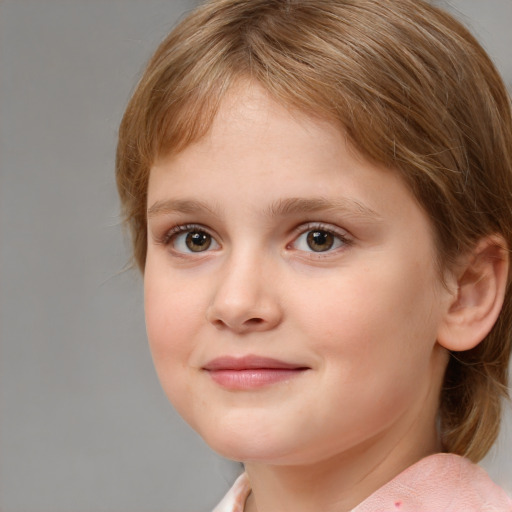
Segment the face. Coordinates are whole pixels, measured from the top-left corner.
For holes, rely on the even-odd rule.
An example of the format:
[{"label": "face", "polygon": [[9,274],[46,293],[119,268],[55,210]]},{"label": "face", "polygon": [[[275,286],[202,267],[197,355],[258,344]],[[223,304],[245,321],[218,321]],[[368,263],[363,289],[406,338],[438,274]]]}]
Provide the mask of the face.
[{"label": "face", "polygon": [[391,171],[371,164],[349,146],[339,128],[295,111],[290,112],[266,96],[255,84],[229,93],[207,135],[181,152],[157,161],[151,171],[148,192],[148,248],[145,275],[145,306],[149,341],[156,369],[166,394],[185,420],[216,450],[230,459],[281,464],[305,464],[376,443],[390,443],[406,438],[416,444],[433,424],[444,360],[435,341],[447,302],[434,265],[435,251],[429,221],[401,180]]}]

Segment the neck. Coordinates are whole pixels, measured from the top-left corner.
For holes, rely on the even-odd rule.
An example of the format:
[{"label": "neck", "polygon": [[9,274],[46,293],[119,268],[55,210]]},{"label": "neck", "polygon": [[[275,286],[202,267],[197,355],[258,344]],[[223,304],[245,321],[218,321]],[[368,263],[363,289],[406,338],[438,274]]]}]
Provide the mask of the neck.
[{"label": "neck", "polygon": [[392,457],[376,445],[367,447],[359,453],[348,454],[312,464],[301,466],[283,466],[252,464],[246,464],[246,471],[251,482],[252,492],[247,501],[246,512],[267,512],[273,510],[284,512],[316,512],[320,509],[324,512],[348,512],[401,472],[424,457],[440,451],[440,444],[435,436],[428,444],[424,444],[416,450],[404,454],[399,445],[394,448]]}]

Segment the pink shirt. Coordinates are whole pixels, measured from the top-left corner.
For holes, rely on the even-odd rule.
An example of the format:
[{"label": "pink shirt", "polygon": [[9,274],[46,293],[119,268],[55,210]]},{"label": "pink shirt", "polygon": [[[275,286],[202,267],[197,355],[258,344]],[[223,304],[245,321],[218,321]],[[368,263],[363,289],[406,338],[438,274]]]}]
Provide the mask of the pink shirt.
[{"label": "pink shirt", "polygon": [[[353,509],[351,512],[512,512],[512,501],[501,488],[492,482],[484,470],[463,457],[451,454],[436,454],[425,458],[408,468],[382,487]],[[246,474],[242,474],[236,481],[231,489],[213,512],[243,512],[246,499],[250,492],[250,486]]]}]

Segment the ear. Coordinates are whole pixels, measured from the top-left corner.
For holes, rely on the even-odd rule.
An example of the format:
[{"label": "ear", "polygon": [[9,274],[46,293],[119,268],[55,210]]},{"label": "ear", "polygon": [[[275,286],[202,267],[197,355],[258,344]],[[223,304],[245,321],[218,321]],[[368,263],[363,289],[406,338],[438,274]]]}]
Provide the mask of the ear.
[{"label": "ear", "polygon": [[509,255],[506,242],[500,235],[493,235],[484,238],[478,242],[474,249],[465,257],[462,263],[452,275],[453,292],[438,333],[438,344],[452,351],[463,351],[471,349],[478,345],[492,329],[500,313],[503,303],[508,280],[509,260]]}]

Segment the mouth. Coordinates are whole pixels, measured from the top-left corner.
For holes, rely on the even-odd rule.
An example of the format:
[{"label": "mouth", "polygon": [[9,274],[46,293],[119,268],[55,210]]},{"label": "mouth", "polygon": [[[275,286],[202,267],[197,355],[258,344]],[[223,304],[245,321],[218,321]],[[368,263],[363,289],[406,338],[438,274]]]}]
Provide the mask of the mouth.
[{"label": "mouth", "polygon": [[207,363],[202,369],[209,374],[212,380],[224,388],[232,390],[248,390],[276,384],[284,381],[288,381],[301,375],[311,368],[305,366],[269,358],[251,355],[239,358],[228,356],[219,357]]}]

